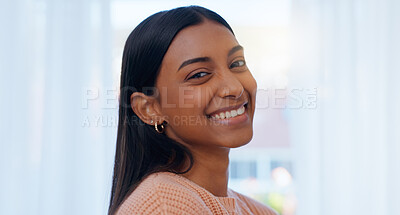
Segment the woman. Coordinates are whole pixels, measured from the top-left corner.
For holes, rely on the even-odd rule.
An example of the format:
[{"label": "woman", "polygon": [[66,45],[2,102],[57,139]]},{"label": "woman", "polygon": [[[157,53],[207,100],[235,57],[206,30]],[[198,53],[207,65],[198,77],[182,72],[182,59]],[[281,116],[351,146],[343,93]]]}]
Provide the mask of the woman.
[{"label": "woman", "polygon": [[235,192],[227,187],[228,179],[229,150],[246,144],[252,139],[252,124],[255,107],[256,82],[246,66],[242,47],[238,43],[231,28],[224,19],[214,12],[198,6],[190,6],[157,13],[149,17],[137,26],[129,36],[124,49],[122,66],[118,132],[113,181],[109,214],[276,214],[270,208],[250,198]]}]

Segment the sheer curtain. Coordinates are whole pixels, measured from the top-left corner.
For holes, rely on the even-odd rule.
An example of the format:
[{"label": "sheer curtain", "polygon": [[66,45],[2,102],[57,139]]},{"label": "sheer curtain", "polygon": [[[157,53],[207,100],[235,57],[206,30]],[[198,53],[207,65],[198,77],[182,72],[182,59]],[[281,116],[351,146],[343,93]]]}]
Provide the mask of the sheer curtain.
[{"label": "sheer curtain", "polygon": [[[111,69],[112,43],[111,39],[110,8],[108,0],[73,1],[55,0],[14,0],[1,3],[0,10],[1,33],[0,38],[1,77],[0,82],[1,104],[0,108],[1,124],[1,138],[0,163],[1,167],[0,188],[0,214],[105,214],[108,202],[112,171],[112,163],[116,128],[113,123],[87,124],[88,120],[116,118],[116,110],[111,102],[117,102],[116,93],[112,92],[113,81]],[[107,102],[101,102],[106,97]]]},{"label": "sheer curtain", "polygon": [[318,108],[311,110],[291,111],[291,133],[296,155],[296,163],[298,215],[363,214],[400,214],[400,206],[397,202],[400,198],[400,131],[400,100],[399,96],[400,68],[399,58],[400,54],[400,14],[400,2],[393,0],[350,1],[346,0],[333,1],[311,0],[292,1],[293,17],[293,62],[291,74],[291,83],[293,87],[316,87],[318,91]]},{"label": "sheer curtain", "polygon": [[[113,48],[109,0],[14,0],[1,3],[0,8],[0,170],[0,214],[106,214],[111,182],[117,118],[117,78],[112,74]],[[394,0],[349,0],[292,0],[292,61],[289,84],[292,89],[317,89],[317,108],[287,109],[291,145],[295,156],[294,173],[298,205],[297,215],[364,214],[400,214],[400,184],[400,132],[399,63],[400,49],[400,14],[400,3]]]}]

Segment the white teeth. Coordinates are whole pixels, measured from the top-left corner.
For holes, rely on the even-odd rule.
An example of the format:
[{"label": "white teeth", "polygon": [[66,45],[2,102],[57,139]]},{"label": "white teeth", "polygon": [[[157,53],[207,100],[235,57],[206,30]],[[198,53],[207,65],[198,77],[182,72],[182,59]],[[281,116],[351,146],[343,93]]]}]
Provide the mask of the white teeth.
[{"label": "white teeth", "polygon": [[245,109],[245,107],[243,106],[241,107],[237,110],[237,114],[240,115],[244,113]]},{"label": "white teeth", "polygon": [[226,119],[238,116],[239,115],[240,115],[244,114],[245,110],[245,108],[246,107],[242,106],[236,110],[226,111],[227,112],[222,112],[218,114],[211,116],[212,119]]}]

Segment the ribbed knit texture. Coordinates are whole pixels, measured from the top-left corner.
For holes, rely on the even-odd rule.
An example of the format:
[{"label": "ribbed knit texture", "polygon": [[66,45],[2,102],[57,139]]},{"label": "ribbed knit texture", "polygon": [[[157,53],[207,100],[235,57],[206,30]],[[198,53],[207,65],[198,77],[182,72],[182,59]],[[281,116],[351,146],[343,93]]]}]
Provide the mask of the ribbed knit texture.
[{"label": "ribbed knit texture", "polygon": [[253,214],[272,215],[276,215],[277,213],[263,204],[244,195],[238,193],[228,188],[228,197],[217,197],[208,191],[185,177],[169,172],[161,172],[152,174],[145,178],[123,203],[117,212],[117,215],[126,215],[139,214],[143,215],[156,214],[185,214],[192,215],[196,214],[205,215],[248,215]]}]

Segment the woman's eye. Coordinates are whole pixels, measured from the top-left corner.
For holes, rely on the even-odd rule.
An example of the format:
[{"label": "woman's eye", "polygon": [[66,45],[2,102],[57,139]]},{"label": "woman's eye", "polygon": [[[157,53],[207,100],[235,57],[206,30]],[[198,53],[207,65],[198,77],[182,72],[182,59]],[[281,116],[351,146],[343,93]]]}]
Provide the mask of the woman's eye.
[{"label": "woman's eye", "polygon": [[187,80],[194,79],[192,78],[197,79],[203,77],[209,74],[210,73],[204,72],[199,72],[195,74],[187,79]]},{"label": "woman's eye", "polygon": [[230,66],[230,68],[239,67],[241,67],[245,65],[246,64],[244,60],[240,60],[233,62]]}]

